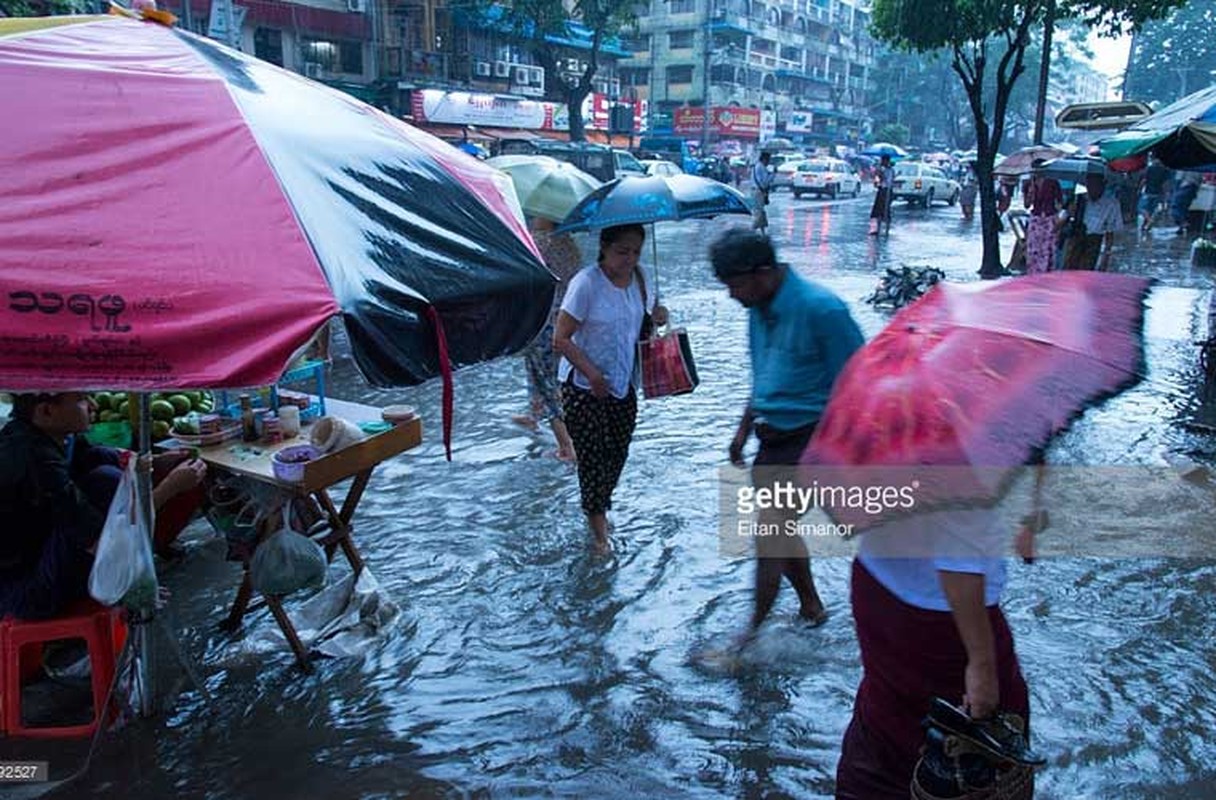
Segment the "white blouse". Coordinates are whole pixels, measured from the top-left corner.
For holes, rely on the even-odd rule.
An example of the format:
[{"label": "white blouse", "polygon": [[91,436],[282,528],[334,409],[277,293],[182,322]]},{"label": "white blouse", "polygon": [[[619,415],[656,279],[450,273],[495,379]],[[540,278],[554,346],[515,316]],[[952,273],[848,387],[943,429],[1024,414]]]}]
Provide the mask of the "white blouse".
[{"label": "white blouse", "polygon": [[[597,264],[580,270],[571,280],[560,308],[581,324],[571,339],[603,374],[612,395],[619,399],[625,398],[633,381],[637,345],[643,316],[643,298],[636,275],[626,288],[616,287]],[[574,371],[573,385],[590,391],[590,381],[563,356],[558,368],[558,379],[563,384]],[[648,291],[647,301],[650,308],[654,308],[654,299]]]}]

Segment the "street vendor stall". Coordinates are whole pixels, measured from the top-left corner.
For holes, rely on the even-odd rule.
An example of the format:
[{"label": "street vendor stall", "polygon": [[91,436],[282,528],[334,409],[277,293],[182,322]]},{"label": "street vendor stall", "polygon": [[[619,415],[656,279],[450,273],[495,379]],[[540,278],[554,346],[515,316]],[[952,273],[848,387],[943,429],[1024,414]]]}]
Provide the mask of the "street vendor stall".
[{"label": "street vendor stall", "polygon": [[[213,470],[218,470],[277,489],[289,502],[292,497],[311,498],[323,517],[325,533],[316,540],[324,547],[330,560],[339,548],[357,576],[365,565],[353,538],[354,516],[375,468],[384,461],[420,445],[422,438],[421,420],[416,417],[393,424],[383,422],[381,409],[329,398],[326,405],[335,419],[370,432],[365,438],[329,453],[322,453],[302,463],[296,480],[275,467],[275,455],[309,441],[320,422],[306,424],[296,437],[284,438],[280,441],[226,442],[198,448],[199,457]],[[224,626],[228,631],[237,629],[248,611],[255,590],[250,573],[251,557],[271,532],[276,515],[264,518],[255,543],[255,549],[241,558],[244,570],[241,584]],[[309,670],[308,650],[283,607],[283,596],[262,592],[265,602],[303,668]],[[347,480],[351,481],[339,508],[330,493],[335,488]],[[162,446],[173,447],[184,443],[173,439],[162,442]]]}]

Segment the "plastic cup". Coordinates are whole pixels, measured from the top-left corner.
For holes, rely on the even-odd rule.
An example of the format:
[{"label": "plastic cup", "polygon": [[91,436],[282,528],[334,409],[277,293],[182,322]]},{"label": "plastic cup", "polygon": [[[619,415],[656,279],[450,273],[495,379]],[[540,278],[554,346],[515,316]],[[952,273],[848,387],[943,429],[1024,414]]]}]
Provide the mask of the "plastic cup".
[{"label": "plastic cup", "polygon": [[300,411],[298,407],[289,405],[281,405],[278,412],[282,434],[284,438],[291,438],[297,436],[300,431]]}]

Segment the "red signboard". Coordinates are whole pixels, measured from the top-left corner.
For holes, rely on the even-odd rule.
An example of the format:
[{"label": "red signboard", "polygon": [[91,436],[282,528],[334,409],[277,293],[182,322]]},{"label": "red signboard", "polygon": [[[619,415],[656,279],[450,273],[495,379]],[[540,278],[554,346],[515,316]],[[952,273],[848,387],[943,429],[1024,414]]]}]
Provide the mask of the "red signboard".
[{"label": "red signboard", "polygon": [[[720,107],[712,107],[709,131],[717,135],[743,138],[758,139],[761,128],[761,109],[732,106]],[[683,107],[675,110],[673,120],[674,132],[682,134],[700,134],[704,125],[703,107]]]}]

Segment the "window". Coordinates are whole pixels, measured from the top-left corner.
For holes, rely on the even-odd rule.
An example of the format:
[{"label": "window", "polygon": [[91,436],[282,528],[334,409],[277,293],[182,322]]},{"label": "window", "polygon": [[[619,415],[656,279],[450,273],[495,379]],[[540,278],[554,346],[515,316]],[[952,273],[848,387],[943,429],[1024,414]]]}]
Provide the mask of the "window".
[{"label": "window", "polygon": [[692,83],[693,75],[693,67],[690,65],[673,65],[666,68],[667,84],[688,84]]},{"label": "window", "polygon": [[691,49],[694,43],[694,32],[691,30],[674,30],[669,32],[668,39],[668,46],[670,50]]},{"label": "window", "polygon": [[693,13],[696,8],[696,0],[669,0],[668,5],[668,12],[671,14]]},{"label": "window", "polygon": [[254,55],[258,58],[281,67],[284,66],[282,46],[282,31],[275,29],[257,27],[254,33],[254,43],[255,51]]},{"label": "window", "polygon": [[304,38],[301,42],[301,50],[304,63],[318,63],[324,71],[363,74],[363,52],[362,43],[358,41],[341,41],[317,40]]}]

